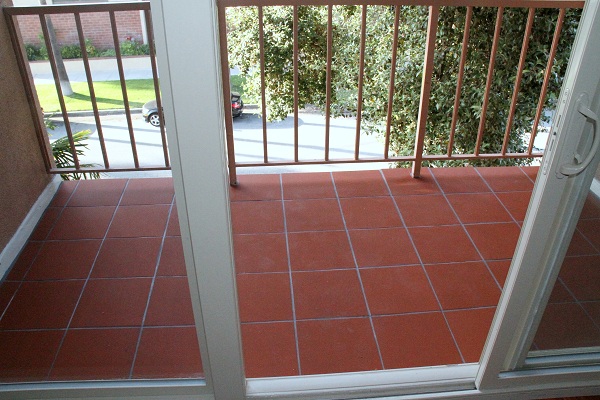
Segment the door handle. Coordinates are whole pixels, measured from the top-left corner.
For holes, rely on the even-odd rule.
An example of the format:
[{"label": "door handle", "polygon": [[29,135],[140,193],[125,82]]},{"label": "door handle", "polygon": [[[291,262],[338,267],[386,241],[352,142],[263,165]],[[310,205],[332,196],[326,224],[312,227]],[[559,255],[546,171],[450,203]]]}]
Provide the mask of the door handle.
[{"label": "door handle", "polygon": [[587,99],[587,96],[583,95],[577,100],[577,111],[592,123],[592,129],[593,141],[589,152],[583,161],[581,161],[582,156],[577,153],[574,156],[576,163],[571,163],[565,164],[560,167],[560,173],[566,176],[578,175],[581,172],[589,165],[596,154],[600,146],[600,136],[597,130],[598,116],[584,104],[584,99]]}]

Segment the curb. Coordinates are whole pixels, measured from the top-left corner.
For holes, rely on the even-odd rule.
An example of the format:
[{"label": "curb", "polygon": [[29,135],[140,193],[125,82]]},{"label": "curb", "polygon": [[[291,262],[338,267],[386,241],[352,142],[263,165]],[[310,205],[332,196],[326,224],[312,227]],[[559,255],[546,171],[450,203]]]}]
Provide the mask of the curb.
[{"label": "curb", "polygon": [[[94,116],[94,113],[91,109],[86,111],[73,111],[67,113],[68,117],[83,117]],[[98,113],[100,116],[109,115],[117,115],[125,113],[125,109],[111,109],[107,110],[99,110]],[[62,112],[54,112],[52,113],[44,113],[44,118],[58,117],[62,117]],[[129,110],[131,114],[141,114],[143,109],[139,108],[133,108]]]}]

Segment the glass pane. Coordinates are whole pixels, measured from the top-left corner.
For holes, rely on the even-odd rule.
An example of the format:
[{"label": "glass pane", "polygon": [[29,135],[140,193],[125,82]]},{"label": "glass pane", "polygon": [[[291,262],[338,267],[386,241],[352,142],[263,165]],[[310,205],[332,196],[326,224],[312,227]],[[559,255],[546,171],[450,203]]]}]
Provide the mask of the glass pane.
[{"label": "glass pane", "polygon": [[562,265],[560,272],[533,343],[531,350],[558,350],[571,349],[596,347],[595,351],[600,350],[600,197],[599,170],[592,184],[575,232]]}]

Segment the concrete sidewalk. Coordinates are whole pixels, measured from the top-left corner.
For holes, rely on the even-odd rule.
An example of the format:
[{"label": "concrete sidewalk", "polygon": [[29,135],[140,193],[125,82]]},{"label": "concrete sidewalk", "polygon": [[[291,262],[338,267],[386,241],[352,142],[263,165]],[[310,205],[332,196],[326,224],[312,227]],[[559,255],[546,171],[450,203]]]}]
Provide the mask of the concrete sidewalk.
[{"label": "concrete sidewalk", "polygon": [[[150,56],[136,56],[134,57],[123,57],[123,66],[125,79],[152,79],[152,74]],[[118,66],[115,58],[91,58],[89,61],[93,81],[104,81],[119,80]],[[35,84],[53,84],[54,82],[52,71],[48,61],[36,61],[30,62],[30,66]],[[80,59],[64,60],[65,67],[68,75],[71,82],[87,82],[83,61]]]}]

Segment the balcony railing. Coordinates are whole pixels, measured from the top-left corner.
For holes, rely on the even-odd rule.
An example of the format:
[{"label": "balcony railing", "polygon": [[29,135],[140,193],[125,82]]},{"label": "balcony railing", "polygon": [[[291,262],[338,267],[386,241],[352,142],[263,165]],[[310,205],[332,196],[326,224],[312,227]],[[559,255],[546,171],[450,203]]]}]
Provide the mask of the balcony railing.
[{"label": "balcony railing", "polygon": [[[289,0],[218,0],[222,75],[225,99],[229,99],[229,78],[227,9],[234,7],[256,7],[260,57],[259,68],[261,77],[261,109],[263,117],[262,130],[263,162],[235,162],[234,134],[230,108],[225,103],[227,139],[232,184],[236,182],[235,169],[240,166],[373,162],[412,162],[413,177],[419,177],[422,161],[446,160],[468,160],[542,157],[543,152],[535,150],[533,145],[545,107],[546,98],[567,9],[583,7],[583,1],[525,0],[510,1],[490,0],[387,0],[374,1],[348,0],[338,1],[316,0],[303,1]],[[265,9],[271,6],[287,6],[293,9],[293,34],[293,68],[294,159],[282,161],[270,159],[267,148],[268,134],[266,119],[267,111],[265,91],[265,42],[264,17]],[[301,6],[327,7],[327,36],[325,122],[323,155],[321,159],[301,160],[298,155],[299,139],[298,114],[300,108],[298,83],[300,65],[298,15]],[[333,36],[332,8],[337,5],[352,5],[361,7],[360,50],[358,77],[356,81],[357,103],[355,109],[356,122],[354,156],[347,159],[330,159],[330,123],[331,109]],[[390,155],[390,138],[395,90],[395,71],[399,64],[397,52],[399,15],[401,6],[425,6],[429,10],[423,59],[422,80],[417,120],[413,155]],[[383,5],[395,8],[395,19],[393,45],[390,51],[391,68],[383,155],[366,158],[360,156],[361,123],[365,74],[365,37],[367,33],[367,12],[370,7]],[[466,7],[466,21],[464,27],[452,119],[447,140],[447,152],[441,153],[423,152],[428,120],[437,29],[440,22],[440,7]],[[467,54],[469,50],[469,38],[474,7],[497,7],[494,33],[489,39],[492,44],[474,151],[469,154],[456,152],[454,146]],[[504,112],[507,116],[506,129],[500,152],[488,153],[482,149],[489,103],[505,7],[528,8],[528,15],[509,108]],[[515,116],[535,14],[538,8],[559,9],[539,96],[527,148],[521,152],[511,152],[509,146],[511,130]]]},{"label": "balcony railing", "polygon": [[[423,162],[440,160],[445,161],[542,157],[543,152],[534,149],[534,141],[544,113],[548,112],[546,101],[555,61],[567,9],[583,8],[583,0],[382,0],[375,1],[343,0],[333,2],[328,0],[218,0],[218,10],[223,91],[228,158],[231,184],[237,183],[236,168],[242,166],[384,162],[412,162],[412,175],[418,177]],[[119,29],[116,16],[120,11],[142,11],[150,50],[150,60],[158,111],[162,112],[149,2],[144,2],[58,6],[4,7],[4,11],[23,76],[24,83],[29,92],[32,116],[37,125],[40,144],[49,173],[90,172],[106,172],[171,169],[164,124],[160,128],[161,144],[164,161],[157,165],[141,165],[132,121],[122,56],[119,46]],[[38,16],[45,45],[51,50],[47,18],[58,14],[71,15],[75,22],[98,138],[102,152],[103,164],[92,167],[83,167],[77,153],[69,120],[69,114],[58,76],[57,63],[52,51],[47,52],[74,163],[72,168],[56,168],[51,155],[39,110],[40,106],[28,73],[27,58],[18,27],[18,16]],[[230,66],[228,52],[227,9],[233,7],[252,7],[257,9],[256,25],[259,33],[260,63],[256,66],[261,74],[262,149],[262,162],[237,162],[234,146],[234,134],[230,100]],[[271,6],[284,6],[293,8],[293,79],[294,155],[288,160],[274,159],[268,152],[267,106],[265,92],[265,51],[264,10]],[[326,93],[324,105],[325,121],[323,136],[323,157],[318,159],[300,159],[299,154],[299,111],[303,106],[299,100],[299,72],[302,67],[299,52],[298,10],[300,6],[327,7]],[[103,13],[109,16],[122,95],[124,112],[127,122],[133,167],[112,166],[109,160],[110,156],[102,128],[86,46],[86,38],[81,16],[86,13]],[[333,35],[332,10],[336,5],[352,5],[360,7],[361,13],[359,69],[356,84],[357,102],[353,113],[356,118],[353,158],[331,158],[332,75]],[[418,106],[413,113],[417,115],[413,155],[395,154],[390,148],[396,80],[395,70],[401,63],[397,51],[400,6],[428,7],[428,16],[422,65],[422,81]],[[367,51],[367,13],[370,8],[383,5],[395,10],[393,46],[390,50],[389,86],[383,152],[379,157],[361,156],[361,142],[365,77],[365,55]],[[458,69],[451,124],[447,134],[447,150],[442,152],[432,152],[424,147],[430,114],[430,102],[438,26],[441,22],[440,11],[444,7],[466,7],[466,12]],[[489,38],[491,49],[480,110],[479,127],[473,134],[476,138],[472,152],[457,151],[455,144],[463,88],[465,83],[467,54],[470,50],[470,33],[474,11],[480,7],[497,8],[494,33]],[[506,116],[505,132],[500,151],[489,152],[483,147],[490,99],[493,94],[493,78],[499,49],[503,17],[508,7],[528,10],[518,64],[516,68],[514,82],[507,82],[513,89],[508,108],[501,113]],[[544,69],[544,74],[526,149],[518,152],[509,146],[519,98],[536,10],[542,8],[550,8],[558,11]]]},{"label": "balcony railing", "polygon": [[[136,11],[141,12],[145,23],[140,24],[148,39],[149,57],[158,112],[162,113],[161,101],[154,45],[150,8],[149,2],[133,2],[131,3],[115,3],[18,7],[4,7],[4,11],[24,83],[27,90],[33,119],[37,126],[38,137],[48,172],[53,174],[158,170],[170,170],[170,162],[164,125],[160,125],[160,134],[163,160],[157,165],[141,165],[133,122],[124,67],[119,38],[123,33],[119,32],[118,13]],[[96,130],[102,154],[102,165],[83,167],[74,142],[69,113],[59,78],[57,60],[53,51],[49,31],[49,18],[60,15],[74,22],[77,34],[79,48],[88,85],[90,105],[94,115]],[[109,147],[103,131],[89,58],[86,48],[86,37],[83,29],[95,29],[82,23],[83,16],[91,17],[87,21],[104,19],[108,16],[109,23],[122,96],[123,113],[127,121],[128,135],[127,140],[130,144],[133,167],[111,166]],[[51,156],[45,129],[40,118],[40,105],[28,75],[28,60],[19,30],[19,17],[38,16],[41,29],[41,36],[46,47],[56,89],[61,114],[70,146],[70,151],[73,158],[73,168],[57,168]]]}]

